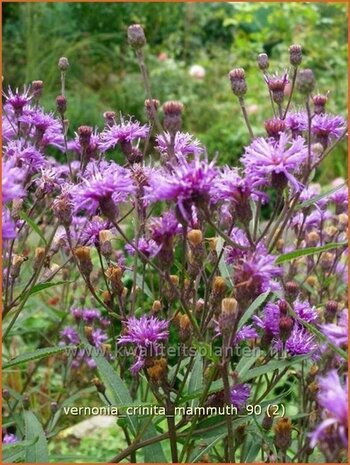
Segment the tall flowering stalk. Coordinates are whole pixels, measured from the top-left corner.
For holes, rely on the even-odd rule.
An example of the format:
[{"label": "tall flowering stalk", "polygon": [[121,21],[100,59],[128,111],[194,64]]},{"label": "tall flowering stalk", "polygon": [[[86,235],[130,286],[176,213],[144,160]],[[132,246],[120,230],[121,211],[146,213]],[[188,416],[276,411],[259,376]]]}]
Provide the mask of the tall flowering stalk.
[{"label": "tall flowering stalk", "polygon": [[[250,138],[236,166],[221,166],[220,155],[213,157],[193,135],[182,129],[183,104],[177,101],[159,102],[153,96],[145,56],[146,36],[140,24],[128,28],[128,41],[135,51],[145,88],[147,123],[106,110],[104,127],[94,128],[84,125],[69,131],[69,102],[65,94],[69,83],[69,62],[64,56],[58,61],[61,83],[55,112],[46,112],[39,102],[45,85],[39,80],[21,90],[8,89],[4,94],[2,183],[3,285],[3,335],[6,359],[4,396],[8,430],[4,431],[4,444],[31,444],[32,438],[21,420],[22,408],[27,422],[32,398],[35,394],[36,369],[55,380],[55,385],[44,394],[51,404],[41,412],[40,440],[43,445],[56,433],[63,404],[91,381],[97,390],[92,401],[120,408],[117,427],[123,432],[127,446],[122,449],[116,441],[116,454],[110,462],[142,461],[144,450],[161,462],[246,462],[260,456],[263,462],[311,462],[322,453],[327,461],[344,461],[347,444],[347,399],[346,378],[347,340],[347,188],[344,180],[336,179],[329,187],[314,183],[314,175],[346,135],[345,118],[327,113],[328,94],[315,94],[315,77],[311,69],[301,69],[302,49],[298,44],[290,46],[290,69],[281,75],[266,72],[270,65],[266,54],[259,54],[258,65],[272,107],[261,128],[251,125],[244,98],[249,91],[243,67],[230,70],[229,79]],[[50,331],[35,342],[36,352],[9,360],[22,332],[24,341],[27,318],[36,301],[54,316]],[[147,412],[143,418],[127,414],[122,409],[141,406],[162,407],[166,424]],[[33,360],[33,368],[11,375],[6,369]],[[304,107],[293,105],[295,92],[301,93]],[[66,163],[59,162],[49,154],[61,152]],[[43,356],[50,356],[52,363],[40,364]],[[124,158],[120,165],[115,161],[117,152]],[[169,448],[162,448],[163,441],[169,441]],[[293,415],[286,402],[293,404]]]}]

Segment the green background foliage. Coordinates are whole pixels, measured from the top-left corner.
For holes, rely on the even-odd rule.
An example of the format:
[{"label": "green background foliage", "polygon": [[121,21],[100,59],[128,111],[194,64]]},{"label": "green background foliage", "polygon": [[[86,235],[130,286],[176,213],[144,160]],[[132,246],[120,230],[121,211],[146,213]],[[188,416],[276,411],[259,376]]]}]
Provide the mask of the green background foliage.
[{"label": "green background foliage", "polygon": [[[145,96],[133,52],[127,44],[126,31],[129,24],[139,22],[144,26],[148,41],[146,52],[155,96],[162,102],[171,99],[180,99],[186,106],[184,129],[194,133],[207,146],[210,156],[218,152],[222,163],[234,163],[248,139],[246,129],[242,123],[237,101],[231,93],[227,74],[230,69],[237,66],[246,68],[249,88],[246,101],[255,132],[263,135],[262,120],[270,116],[266,87],[256,65],[256,55],[264,51],[271,57],[270,72],[283,71],[288,64],[288,46],[292,43],[302,43],[304,52],[303,66],[313,68],[317,79],[317,90],[321,92],[332,91],[328,110],[344,114],[347,100],[347,36],[346,3],[280,3],[276,4],[243,2],[202,4],[184,3],[116,3],[79,3],[5,4],[3,36],[4,44],[4,85],[18,86],[36,79],[44,80],[46,89],[43,102],[47,108],[54,108],[54,98],[59,92],[58,56],[67,56],[71,64],[68,75],[69,121],[72,134],[80,124],[102,125],[102,112],[112,109],[144,120],[143,103]],[[346,154],[343,146],[328,164],[320,178],[325,182],[332,176],[344,175]],[[202,81],[189,77],[189,67],[194,64],[200,64],[206,69],[206,76]],[[161,61],[160,54],[166,54],[167,59]]]}]

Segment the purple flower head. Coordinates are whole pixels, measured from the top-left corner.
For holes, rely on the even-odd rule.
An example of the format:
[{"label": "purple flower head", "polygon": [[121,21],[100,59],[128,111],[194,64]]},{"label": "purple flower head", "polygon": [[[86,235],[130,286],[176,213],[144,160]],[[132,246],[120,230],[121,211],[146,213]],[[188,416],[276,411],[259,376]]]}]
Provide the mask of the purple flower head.
[{"label": "purple flower head", "polygon": [[41,170],[40,177],[36,178],[34,182],[36,186],[38,191],[43,195],[51,194],[59,191],[61,186],[64,182],[64,180],[61,176],[59,170],[55,168],[46,168]]},{"label": "purple flower head", "polygon": [[263,313],[262,318],[261,318],[256,315],[252,316],[254,321],[257,326],[265,330],[269,334],[278,337],[280,333],[279,325],[280,317],[280,309],[278,305],[270,302],[265,306]]},{"label": "purple flower head", "polygon": [[[242,249],[236,248],[232,246],[227,246],[225,249],[225,259],[228,264],[234,264],[237,259],[244,256],[244,252]],[[249,241],[245,232],[237,227],[234,227],[231,232],[230,237],[234,242],[240,245],[245,246],[249,246]]]},{"label": "purple flower head", "polygon": [[95,214],[99,206],[105,216],[115,219],[117,212],[117,204],[125,200],[129,194],[133,193],[135,189],[129,172],[125,169],[113,162],[109,163],[105,162],[99,164],[93,160],[89,162],[86,172],[86,177],[75,189],[75,199],[76,211],[85,210],[91,214]]},{"label": "purple flower head", "polygon": [[310,305],[308,301],[304,301],[302,302],[298,300],[294,303],[294,310],[298,317],[308,323],[315,322],[318,318],[318,314],[315,307]]},{"label": "purple flower head", "polygon": [[246,384],[238,384],[233,387],[232,387],[230,391],[231,397],[231,402],[233,406],[240,410],[246,403],[249,398],[251,392],[251,388],[250,385]]},{"label": "purple flower head", "polygon": [[93,217],[92,220],[84,223],[81,229],[81,234],[79,242],[85,245],[91,245],[98,246],[100,241],[99,240],[99,235],[100,231],[105,230],[111,230],[112,228],[110,222],[102,220],[100,217]]},{"label": "purple flower head", "polygon": [[100,347],[108,338],[104,331],[99,328],[93,330],[91,335],[94,347]]},{"label": "purple flower head", "polygon": [[2,160],[2,203],[5,204],[16,199],[23,197],[25,193],[22,187],[24,176],[24,172],[20,168],[16,167],[13,160]]},{"label": "purple flower head", "polygon": [[342,178],[336,178],[332,183],[332,187],[335,188],[339,186],[344,185],[341,187],[332,194],[329,197],[330,201],[334,203],[336,207],[336,213],[339,214],[345,212],[347,212],[348,206],[348,187],[344,179]]},{"label": "purple flower head", "polygon": [[149,227],[150,233],[152,238],[157,244],[161,244],[165,242],[169,242],[173,237],[181,232],[182,227],[178,221],[174,212],[171,210],[162,215],[161,217],[154,217],[150,220]]},{"label": "purple flower head", "polygon": [[288,128],[289,128],[294,138],[302,134],[301,133],[307,130],[308,126],[308,121],[307,114],[304,112],[295,112],[293,113],[288,113],[285,120],[286,126]]},{"label": "purple flower head", "polygon": [[[144,255],[149,258],[150,257],[154,257],[158,253],[160,248],[154,240],[145,238],[146,237],[140,237],[137,243],[137,249]],[[135,253],[135,249],[129,244],[128,243],[125,247],[127,253],[133,256]]]},{"label": "purple flower head", "polygon": [[237,333],[234,338],[233,343],[234,344],[238,344],[243,341],[254,339],[258,337],[258,334],[255,328],[254,329],[252,325],[244,325]]},{"label": "purple flower head", "polygon": [[99,319],[101,315],[99,310],[97,309],[84,309],[82,313],[82,316],[83,320],[90,324],[95,320],[99,320]]},{"label": "purple flower head", "polygon": [[115,124],[112,126],[108,126],[101,134],[101,140],[99,144],[99,147],[102,153],[114,147],[120,143],[131,143],[137,139],[146,139],[149,134],[149,127],[146,125],[142,125],[138,122],[135,122],[131,120],[124,122],[124,121],[120,124]]},{"label": "purple flower head", "polygon": [[16,238],[16,225],[14,221],[12,220],[9,209],[8,208],[3,206],[2,213],[2,239],[4,240],[8,240]]},{"label": "purple flower head", "polygon": [[9,159],[13,160],[16,166],[23,168],[27,168],[29,173],[32,174],[38,172],[42,168],[44,168],[47,164],[45,157],[37,148],[29,143],[22,140],[16,140],[9,142],[5,150],[5,156]]},{"label": "purple flower head", "polygon": [[22,123],[26,124],[30,128],[35,128],[36,132],[33,135],[39,142],[46,131],[50,131],[58,133],[62,133],[62,127],[60,122],[54,117],[53,113],[46,113],[40,108],[36,108],[24,113],[19,119]]},{"label": "purple flower head", "polygon": [[177,206],[183,218],[187,221],[190,215],[190,207],[194,204],[196,205],[208,202],[211,186],[217,172],[212,161],[210,164],[207,160],[201,160],[197,156],[193,161],[182,161],[176,166],[171,174],[164,171],[159,171],[153,174],[149,181],[150,185],[145,187],[146,194],[145,199],[153,202],[165,200],[169,201],[174,199],[177,203]]},{"label": "purple flower head", "polygon": [[[175,155],[178,159],[183,159],[190,155],[201,155],[204,151],[203,147],[198,140],[194,138],[191,134],[187,133],[177,132],[175,135],[174,145],[174,149]],[[156,149],[162,154],[166,154],[170,143],[171,137],[169,133],[165,131],[164,135],[158,135],[156,139],[157,144]]]},{"label": "purple flower head", "polygon": [[76,345],[80,343],[80,339],[78,334],[74,328],[68,326],[61,330],[60,335],[61,339],[67,344],[74,344]]},{"label": "purple flower head", "polygon": [[344,131],[346,126],[344,118],[340,116],[336,116],[327,114],[321,114],[319,115],[315,115],[312,121],[312,132],[320,142],[325,142],[327,146],[329,140],[338,139]]},{"label": "purple flower head", "polygon": [[276,184],[284,183],[287,179],[295,191],[299,191],[301,186],[295,176],[300,170],[301,165],[304,163],[307,157],[307,149],[304,138],[299,137],[293,140],[290,139],[287,134],[282,133],[278,141],[272,139],[256,138],[247,148],[241,160],[245,168],[246,176],[249,177],[259,185]]},{"label": "purple flower head", "polygon": [[220,174],[213,181],[211,192],[212,199],[214,202],[223,201],[228,201],[237,204],[244,202],[252,195],[253,198],[257,198],[258,194],[253,188],[252,182],[248,177],[244,178],[241,176],[236,168],[230,168],[226,166]]},{"label": "purple flower head", "polygon": [[333,446],[338,440],[344,448],[347,448],[348,442],[347,436],[348,424],[348,397],[347,380],[343,385],[338,374],[335,370],[331,370],[326,376],[318,378],[319,391],[317,397],[318,404],[324,409],[323,414],[323,421],[311,435],[310,447],[314,447],[319,441],[326,440]]},{"label": "purple flower head", "polygon": [[[91,160],[91,158],[95,159],[98,157],[100,141],[100,136],[96,129],[89,139],[89,144],[86,150],[86,158]],[[79,159],[83,153],[82,145],[81,147],[79,135],[75,133],[76,138],[68,143],[68,150],[73,151],[79,155]]]},{"label": "purple flower head", "polygon": [[7,95],[3,93],[6,101],[6,105],[10,106],[14,111],[17,117],[21,115],[23,110],[24,106],[28,104],[32,98],[29,94],[30,88],[25,86],[22,93],[20,93],[17,87],[15,91],[12,91],[11,87],[8,87]]},{"label": "purple flower head", "polygon": [[235,270],[234,276],[234,280],[236,288],[237,296],[242,297],[244,299],[253,299],[262,293],[270,289],[273,290],[279,290],[281,286],[273,279],[280,276],[282,272],[281,268],[275,264],[276,257],[267,253],[266,247],[259,243],[259,245],[254,252],[250,251],[236,261],[233,266]]},{"label": "purple flower head", "polygon": [[321,331],[325,334],[331,343],[339,347],[347,347],[348,343],[348,309],[343,309],[341,313],[337,324],[332,323],[324,324],[320,326]]},{"label": "purple flower head", "polygon": [[279,76],[276,72],[274,75],[266,76],[264,77],[265,81],[271,90],[277,90],[282,89],[283,91],[285,87],[288,83],[288,75],[286,71],[282,76]]},{"label": "purple flower head", "polygon": [[9,433],[5,433],[2,440],[3,444],[13,444],[17,442],[18,440],[17,436],[15,434]]},{"label": "purple flower head", "polygon": [[299,325],[295,324],[292,333],[286,342],[285,347],[288,353],[292,356],[305,355],[316,350],[317,348],[317,344],[315,340],[314,336],[309,333]]},{"label": "purple flower head", "polygon": [[158,354],[160,341],[165,341],[168,337],[169,333],[168,330],[169,322],[160,320],[152,316],[150,317],[142,315],[140,319],[133,317],[128,318],[126,325],[126,334],[119,337],[118,344],[124,345],[127,344],[132,344],[136,346],[137,352],[137,356],[135,361],[131,368],[132,373],[135,374],[142,369],[145,363],[146,357],[151,355],[154,356]]}]

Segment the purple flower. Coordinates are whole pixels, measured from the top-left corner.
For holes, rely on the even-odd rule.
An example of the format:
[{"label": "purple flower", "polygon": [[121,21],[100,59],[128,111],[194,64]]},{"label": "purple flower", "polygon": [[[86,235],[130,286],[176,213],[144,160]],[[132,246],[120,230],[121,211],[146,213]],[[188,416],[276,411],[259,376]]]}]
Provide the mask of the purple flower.
[{"label": "purple flower", "polygon": [[24,86],[23,93],[19,92],[18,88],[17,87],[15,93],[9,86],[7,96],[4,92],[3,94],[4,96],[6,101],[6,105],[9,105],[14,110],[15,114],[17,117],[21,115],[23,110],[24,106],[28,104],[32,98],[33,97],[29,95],[29,90],[31,89]]},{"label": "purple flower", "polygon": [[302,132],[307,130],[308,128],[308,118],[306,113],[304,112],[296,112],[292,113],[288,113],[288,114],[285,120],[286,126],[288,128],[289,128],[294,138],[295,137],[300,136]]},{"label": "purple flower", "polygon": [[130,316],[126,322],[126,334],[119,337],[118,344],[124,345],[129,343],[135,345],[137,350],[137,357],[131,368],[132,373],[135,374],[143,368],[147,356],[154,356],[158,354],[160,341],[165,341],[168,337],[169,333],[168,330],[169,322],[160,320],[152,316],[150,317],[144,315],[139,319]]},{"label": "purple flower", "polygon": [[324,409],[322,414],[323,420],[317,428],[311,435],[310,447],[314,447],[319,441],[329,441],[330,446],[334,449],[334,445],[338,440],[344,448],[347,448],[348,442],[347,436],[348,424],[348,397],[347,380],[343,385],[338,374],[335,370],[330,370],[325,377],[319,377],[318,380],[319,391],[317,397],[318,404]]},{"label": "purple flower", "polygon": [[317,344],[313,335],[308,332],[297,324],[295,324],[292,333],[286,342],[285,347],[288,353],[292,356],[305,355],[316,350],[317,348]]},{"label": "purple flower", "polygon": [[7,240],[16,238],[16,227],[15,223],[12,219],[10,213],[10,212],[7,208],[3,206],[2,213],[2,238],[3,240]]},{"label": "purple flower", "polygon": [[321,330],[327,337],[331,343],[339,347],[346,347],[348,343],[348,309],[343,309],[341,313],[337,324],[332,323],[320,325]]},{"label": "purple flower", "polygon": [[314,322],[318,319],[318,314],[315,307],[310,305],[308,301],[304,301],[302,302],[298,300],[294,303],[294,310],[296,314],[297,314],[299,318],[309,323]]},{"label": "purple flower", "polygon": [[341,186],[339,189],[329,196],[330,201],[331,201],[335,204],[336,208],[336,213],[339,214],[345,212],[347,212],[348,206],[348,187],[346,184],[345,180],[342,178],[337,178],[331,184],[333,188],[335,188],[344,184],[342,188]]},{"label": "purple flower", "polygon": [[99,328],[93,330],[91,335],[93,343],[94,346],[99,347],[108,339],[107,335]]},{"label": "purple flower", "polygon": [[78,334],[74,328],[67,326],[60,332],[60,336],[63,341],[68,344],[72,344],[76,345],[80,343],[80,339]]},{"label": "purple flower", "polygon": [[251,180],[248,177],[244,178],[241,176],[236,168],[230,168],[226,166],[220,174],[214,179],[211,190],[212,200],[215,202],[220,201],[228,201],[237,204],[241,203],[254,193],[254,197],[257,198],[257,192],[254,192]]},{"label": "purple flower", "polygon": [[2,203],[5,204],[16,199],[23,197],[25,193],[22,187],[23,180],[24,176],[24,172],[19,168],[14,166],[14,160],[3,160],[2,165]]},{"label": "purple flower", "polygon": [[86,178],[74,189],[76,210],[85,210],[91,214],[95,214],[98,207],[100,207],[104,215],[111,219],[115,219],[117,212],[116,204],[126,200],[129,194],[133,193],[135,189],[132,180],[128,171],[113,162],[109,163],[105,162],[99,164],[94,161],[90,161],[86,170]]},{"label": "purple flower", "polygon": [[171,210],[162,215],[161,217],[155,217],[151,218],[149,225],[150,234],[153,239],[157,244],[168,243],[173,237],[181,232],[182,228],[178,221],[174,212]]},{"label": "purple flower", "polygon": [[19,167],[26,167],[31,174],[36,172],[48,165],[44,155],[35,147],[29,143],[22,140],[15,140],[10,142],[5,149],[5,154],[8,159],[12,159],[15,165]]},{"label": "purple flower", "polygon": [[214,179],[216,175],[216,170],[213,162],[210,163],[206,160],[201,160],[197,157],[193,160],[188,162],[184,160],[177,165],[172,173],[161,171],[155,173],[150,177],[149,184],[151,185],[145,187],[146,194],[145,199],[153,202],[165,200],[175,200],[183,218],[187,221],[190,216],[190,208],[193,204],[197,205],[207,204],[209,199],[209,193]]},{"label": "purple flower", "polygon": [[40,177],[36,178],[34,182],[36,186],[38,191],[43,195],[51,194],[59,191],[60,187],[64,182],[64,179],[60,175],[59,171],[55,168],[46,168],[41,170]]},{"label": "purple flower", "polygon": [[26,124],[30,127],[34,127],[36,130],[36,134],[34,134],[34,137],[41,139],[45,131],[49,130],[57,132],[62,132],[62,127],[60,122],[54,117],[53,113],[45,113],[42,108],[33,109],[33,108],[29,111],[24,113],[19,119],[21,122]]},{"label": "purple flower", "polygon": [[[93,158],[97,158],[99,152],[100,136],[97,131],[96,129],[93,134],[91,136],[89,142],[89,144],[86,150],[86,158],[88,159]],[[79,155],[79,159],[82,156],[83,152],[80,142],[78,133],[75,133],[76,137],[73,141],[68,142],[68,150],[70,150],[75,152]]]},{"label": "purple flower", "polygon": [[[146,237],[140,237],[138,240],[137,245],[135,244],[136,248],[144,255],[147,257],[154,257],[159,252],[160,248],[154,240],[145,238]],[[135,248],[133,247],[129,244],[128,243],[125,247],[125,248],[128,253],[133,256],[135,253]]]},{"label": "purple flower", "polygon": [[250,385],[246,384],[238,384],[233,387],[232,387],[230,391],[231,397],[231,402],[233,406],[240,410],[246,403],[249,397],[251,392],[251,389]]},{"label": "purple flower", "polygon": [[275,264],[276,257],[267,253],[266,248],[261,244],[259,244],[255,251],[248,251],[234,263],[234,284],[235,282],[237,296],[241,297],[244,299],[253,299],[262,293],[270,289],[273,290],[279,290],[280,288],[279,284],[273,280],[281,275],[282,271],[280,267]]},{"label": "purple flower", "polygon": [[259,185],[266,185],[270,183],[278,185],[284,183],[284,180],[288,180],[295,191],[300,190],[300,182],[296,179],[295,175],[300,172],[300,168],[307,158],[307,149],[304,139],[300,137],[292,140],[283,132],[277,142],[273,139],[256,138],[247,148],[241,160],[245,168],[246,176],[249,177]]},{"label": "purple flower", "polygon": [[5,433],[2,440],[3,444],[12,444],[17,442],[18,440],[17,436],[15,434],[9,433]]},{"label": "purple flower", "polygon": [[99,145],[101,152],[105,152],[111,148],[114,148],[117,144],[126,142],[131,143],[135,140],[140,138],[143,139],[147,138],[149,134],[149,127],[146,125],[142,125],[138,122],[130,120],[120,124],[116,124],[112,126],[107,127],[101,134],[101,141]]},{"label": "purple flower", "polygon": [[112,229],[111,225],[109,221],[105,221],[98,217],[94,217],[91,221],[85,222],[81,230],[80,242],[85,245],[90,245],[99,246],[99,235],[100,231],[104,230],[108,230]]},{"label": "purple flower", "polygon": [[261,318],[256,315],[252,316],[254,321],[257,326],[264,329],[268,334],[278,337],[280,333],[279,325],[280,319],[280,309],[278,305],[270,302],[265,306],[262,318]]},{"label": "purple flower", "polygon": [[95,320],[98,320],[100,317],[100,311],[96,309],[84,309],[82,313],[82,316],[83,320],[90,324]]},{"label": "purple flower", "polygon": [[238,344],[243,341],[251,339],[254,339],[258,337],[258,334],[255,328],[254,329],[252,325],[245,325],[238,331],[235,337],[234,336],[233,344]]},{"label": "purple flower", "polygon": [[[204,149],[198,140],[194,138],[191,134],[187,133],[177,132],[175,136],[174,145],[174,150],[175,154],[178,159],[183,159],[190,155],[199,155],[203,153]],[[169,133],[165,132],[164,135],[158,135],[156,139],[157,144],[156,149],[162,154],[166,154],[168,151],[168,145],[169,147],[171,137]]]},{"label": "purple flower", "polygon": [[344,118],[340,116],[336,116],[327,114],[322,114],[318,115],[315,115],[312,121],[312,132],[320,142],[324,142],[328,144],[329,140],[334,139],[338,139],[344,131],[346,126]]},{"label": "purple flower", "polygon": [[[232,264],[239,258],[244,256],[244,252],[242,249],[236,248],[232,246],[227,246],[225,249],[225,259],[228,264]],[[231,232],[230,237],[235,243],[244,246],[249,246],[249,241],[245,232],[237,227],[234,227]]]}]

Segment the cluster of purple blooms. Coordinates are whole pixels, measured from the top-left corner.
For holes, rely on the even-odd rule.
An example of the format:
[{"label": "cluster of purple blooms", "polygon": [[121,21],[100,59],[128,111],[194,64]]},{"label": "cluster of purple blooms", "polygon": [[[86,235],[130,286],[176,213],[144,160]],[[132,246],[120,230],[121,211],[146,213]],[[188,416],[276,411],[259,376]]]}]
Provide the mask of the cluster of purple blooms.
[{"label": "cluster of purple blooms", "polygon": [[[263,293],[268,292],[271,299],[234,336],[232,343],[236,345],[259,339],[262,349],[291,357],[309,355],[313,361],[319,361],[330,344],[342,349],[347,347],[348,316],[346,308],[338,309],[327,322],[322,320],[322,312],[316,308],[317,299],[304,284],[303,278],[320,266],[325,278],[335,277],[334,290],[339,301],[347,276],[345,247],[331,249],[317,260],[312,255],[287,265],[276,263],[276,251],[283,253],[306,247],[318,247],[333,243],[343,244],[346,240],[348,191],[344,180],[336,179],[329,194],[322,197],[320,185],[306,183],[305,171],[317,167],[325,150],[343,134],[346,124],[342,117],[324,113],[314,114],[310,128],[308,114],[302,110],[288,113],[284,119],[276,117],[266,123],[267,136],[253,138],[240,159],[240,167],[219,167],[216,160],[209,160],[204,147],[191,134],[171,129],[155,136],[155,149],[160,155],[160,163],[147,163],[139,143],[152,139],[152,126],[129,118],[110,116],[102,131],[82,126],[71,140],[66,141],[61,120],[39,106],[30,88],[25,88],[23,92],[8,90],[3,111],[2,232],[6,255],[25,224],[19,213],[22,204],[46,205],[60,222],[50,249],[52,256],[60,249],[67,257],[78,245],[95,248],[101,253],[105,231],[117,236],[123,230],[118,223],[129,203],[139,216],[142,233],[124,245],[123,250],[102,252],[108,267],[120,267],[123,272],[128,269],[131,256],[146,263],[155,261],[165,280],[169,277],[175,261],[174,246],[191,230],[202,230],[216,222],[224,238],[223,259],[232,277],[234,292],[241,312]],[[122,319],[123,331],[116,341],[119,346],[130,345],[135,349],[130,370],[135,377],[148,368],[148,362],[160,357],[162,346],[168,342],[172,321],[169,315],[156,316],[144,315],[138,318],[124,314]],[[323,409],[321,423],[311,435],[311,447],[324,442],[339,441],[342,447],[347,447],[347,388],[339,374],[334,368],[319,378],[318,406]],[[269,203],[273,189],[279,198],[298,196],[301,205],[288,218],[284,238],[272,247],[267,234],[252,234],[251,221],[253,217],[252,204],[256,209]],[[75,307],[71,309],[72,319],[90,329],[88,340],[95,348],[102,348],[110,338],[111,320],[102,316],[100,309]],[[250,396],[252,387],[248,384],[236,383],[230,388],[231,404],[242,410]],[[81,338],[74,326],[65,326],[60,333],[60,344],[79,346]],[[81,348],[73,358],[72,367],[78,369],[85,365],[91,369],[96,367],[94,360]],[[64,166],[45,154],[50,145],[66,155],[68,162]],[[109,159],[109,154],[120,149],[127,160],[123,167]],[[285,87],[289,77],[266,77],[268,85]],[[205,247],[201,239],[199,244],[192,244],[192,258],[198,258]],[[322,347],[308,325],[322,332],[328,342]],[[160,202],[167,207],[159,217],[147,216],[150,210],[158,207]],[[10,443],[16,440],[14,435],[5,433],[4,442]],[[119,295],[119,305],[124,304],[123,288]],[[308,145],[307,134],[309,130],[313,141]],[[102,267],[100,278],[109,275]],[[201,266],[197,286],[205,269]]]}]

